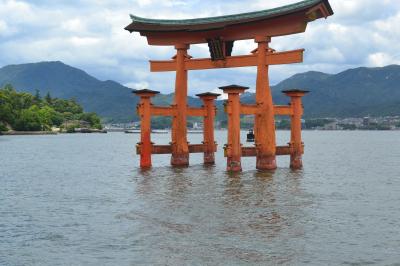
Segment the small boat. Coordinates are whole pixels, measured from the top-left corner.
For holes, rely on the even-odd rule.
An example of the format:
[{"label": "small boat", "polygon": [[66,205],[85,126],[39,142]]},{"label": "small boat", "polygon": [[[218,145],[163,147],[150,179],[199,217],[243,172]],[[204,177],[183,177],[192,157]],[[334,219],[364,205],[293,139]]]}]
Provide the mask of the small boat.
[{"label": "small boat", "polygon": [[255,138],[254,133],[252,129],[249,129],[248,133],[247,134],[247,142],[254,142],[255,140]]}]

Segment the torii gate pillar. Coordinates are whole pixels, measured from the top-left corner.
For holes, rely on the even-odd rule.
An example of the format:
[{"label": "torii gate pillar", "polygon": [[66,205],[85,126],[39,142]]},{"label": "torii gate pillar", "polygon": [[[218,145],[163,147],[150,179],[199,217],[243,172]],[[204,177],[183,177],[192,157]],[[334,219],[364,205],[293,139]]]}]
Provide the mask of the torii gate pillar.
[{"label": "torii gate pillar", "polygon": [[138,147],[140,147],[140,168],[149,168],[152,166],[151,157],[152,152],[151,131],[151,98],[160,92],[146,89],[140,90],[134,91],[134,93],[140,97],[140,101],[138,105],[138,109],[141,123],[141,136],[139,144],[138,142]]},{"label": "torii gate pillar", "polygon": [[238,172],[242,170],[241,162],[241,158],[242,150],[240,138],[240,111],[241,107],[240,100],[240,94],[249,88],[245,87],[236,85],[228,85],[230,86],[219,87],[223,92],[228,94],[228,98],[226,107],[226,111],[228,116],[228,134],[227,143],[225,147],[225,154],[227,158],[227,171],[234,172]]},{"label": "torii gate pillar", "polygon": [[215,157],[214,153],[216,152],[216,144],[214,138],[214,123],[216,108],[214,103],[220,94],[212,93],[208,92],[208,93],[195,94],[203,101],[205,115],[203,119],[203,144],[205,145],[204,152],[204,164],[215,164]]},{"label": "torii gate pillar", "polygon": [[189,165],[189,151],[187,137],[187,106],[188,74],[185,68],[185,60],[188,56],[187,51],[190,45],[182,44],[180,45],[175,45],[177,52],[175,59],[176,63],[176,74],[175,91],[174,106],[176,106],[176,112],[172,119],[172,148],[171,165],[178,166],[185,166]]},{"label": "torii gate pillar", "polygon": [[255,38],[255,42],[258,43],[258,47],[256,51],[257,55],[257,69],[256,92],[256,105],[259,107],[260,111],[255,117],[254,134],[255,132],[255,144],[257,149],[256,164],[256,168],[262,170],[271,170],[276,169],[276,152],[275,129],[274,109],[268,75],[269,68],[266,59],[267,52],[269,52],[268,43],[272,40],[268,37],[260,36]]},{"label": "torii gate pillar", "polygon": [[290,104],[294,114],[291,115],[291,139],[289,144],[291,152],[290,155],[290,167],[293,169],[301,169],[303,165],[302,164],[303,145],[301,137],[301,118],[303,113],[303,109],[301,99],[309,91],[299,90],[287,90],[282,92],[291,98]]}]

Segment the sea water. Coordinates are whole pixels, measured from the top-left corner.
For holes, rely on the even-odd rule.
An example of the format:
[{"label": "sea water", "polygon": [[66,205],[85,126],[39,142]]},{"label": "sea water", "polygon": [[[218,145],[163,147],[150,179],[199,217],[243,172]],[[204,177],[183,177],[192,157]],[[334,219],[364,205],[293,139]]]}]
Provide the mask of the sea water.
[{"label": "sea water", "polygon": [[[99,134],[68,134],[44,136],[0,136],[0,265],[277,265],[390,265],[400,262],[400,131],[304,131],[303,135],[305,144],[304,170],[290,171],[288,156],[278,157],[278,170],[271,172],[255,171],[255,158],[243,158],[243,173],[230,174],[225,171],[226,163],[222,150],[227,131],[216,131],[216,139],[219,143],[215,166],[202,166],[202,154],[191,154],[189,168],[170,168],[170,155],[153,155],[153,169],[141,172],[134,147],[140,135],[119,133]],[[166,134],[153,134],[153,142],[167,145],[170,136]],[[285,145],[290,137],[289,131],[278,131],[277,136],[278,144]],[[201,143],[201,134],[188,135],[190,143]],[[241,132],[244,145],[253,145],[245,143],[245,132]]]}]

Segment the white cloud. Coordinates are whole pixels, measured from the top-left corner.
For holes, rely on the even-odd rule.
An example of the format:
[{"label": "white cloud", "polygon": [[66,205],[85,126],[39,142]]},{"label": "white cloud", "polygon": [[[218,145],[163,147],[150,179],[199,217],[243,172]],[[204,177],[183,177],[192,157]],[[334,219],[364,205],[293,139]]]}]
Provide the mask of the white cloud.
[{"label": "white cloud", "polygon": [[62,30],[78,33],[86,32],[86,27],[82,21],[81,19],[77,18],[73,19],[71,19],[64,22],[62,22],[61,27]]},{"label": "white cloud", "polygon": [[291,4],[299,1],[294,0],[286,0],[274,1],[256,0],[258,1],[254,1],[250,4],[252,8],[257,9],[267,9],[279,7],[285,5]]},{"label": "white cloud", "polygon": [[0,36],[8,37],[14,34],[15,32],[16,34],[16,29],[13,28],[9,26],[7,22],[3,20],[0,20]]},{"label": "white cloud", "polygon": [[[145,38],[136,33],[130,34],[122,28],[130,23],[129,12],[145,17],[176,19],[211,16],[245,12],[274,7],[297,2],[298,0],[269,1],[261,0],[248,2],[239,0],[225,1],[196,0],[186,1],[175,0],[169,1],[143,0],[93,0],[61,1],[41,0],[36,1],[20,0],[0,0],[0,66],[8,64],[53,60],[59,60],[80,68],[101,79],[110,79],[139,88],[145,87],[170,93],[174,87],[174,73],[150,73],[148,59],[169,59],[176,53],[172,47],[148,46]],[[326,20],[322,19],[309,24],[306,33],[274,38],[270,46],[280,51],[306,48],[304,63],[271,67],[270,79],[273,84],[298,72],[311,70],[331,72],[338,72],[350,67],[365,66],[378,66],[400,62],[398,47],[400,40],[400,8],[398,0],[329,0],[336,14]],[[215,90],[216,87],[230,83],[238,83],[252,87],[255,83],[255,68],[241,68],[237,69],[206,71],[192,71],[189,75],[190,94]],[[233,54],[247,54],[257,46],[253,40],[235,42]],[[188,53],[195,57],[208,57],[208,48],[205,44],[192,46]]]},{"label": "white cloud", "polygon": [[133,83],[135,82],[123,84],[127,87],[132,88],[138,90],[145,89],[149,89],[149,83],[147,82],[141,81],[143,82]]},{"label": "white cloud", "polygon": [[97,38],[89,37],[79,37],[75,36],[68,39],[68,41],[73,45],[77,47],[88,46],[93,46],[99,43],[100,43],[101,40]]},{"label": "white cloud", "polygon": [[368,66],[377,67],[381,67],[386,65],[395,64],[399,64],[400,62],[400,60],[397,59],[397,60],[392,56],[388,54],[381,52],[377,52],[379,53],[370,54],[368,57]]},{"label": "white cloud", "polygon": [[140,6],[147,6],[151,5],[154,1],[152,0],[137,0],[137,4]]},{"label": "white cloud", "polygon": [[7,0],[3,0],[1,1],[0,2],[0,16],[3,18],[12,18],[14,23],[15,22],[19,22],[30,21],[30,17],[32,16],[31,9],[31,7],[29,3],[23,1]]}]

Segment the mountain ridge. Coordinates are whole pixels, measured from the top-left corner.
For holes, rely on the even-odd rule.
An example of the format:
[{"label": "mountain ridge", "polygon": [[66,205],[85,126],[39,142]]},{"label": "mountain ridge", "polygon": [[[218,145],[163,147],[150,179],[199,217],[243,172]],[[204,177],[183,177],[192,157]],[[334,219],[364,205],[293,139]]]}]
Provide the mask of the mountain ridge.
[{"label": "mountain ridge", "polygon": [[[294,88],[310,90],[310,94],[306,95],[303,100],[305,108],[305,117],[348,117],[353,116],[358,117],[368,115],[400,115],[400,65],[389,65],[388,66],[371,68],[365,67],[352,68],[335,74],[329,74],[317,71],[310,71],[296,74],[271,87],[275,104],[288,104],[289,98],[281,93],[282,90]],[[131,94],[133,90],[112,80],[102,81],[90,75],[83,70],[67,65],[60,61],[44,62],[8,65],[0,68],[0,87],[11,83],[17,90],[34,93],[37,88],[43,96],[49,91],[53,97],[74,98],[85,107],[85,111],[94,111],[107,120],[120,121],[128,121],[137,120],[136,109],[138,98]],[[157,95],[153,104],[168,105],[172,103],[173,93]],[[254,93],[247,93],[242,96],[243,103],[254,103]],[[189,105],[201,105],[199,98],[188,96]],[[217,105],[222,106],[222,100],[218,100]]]}]

